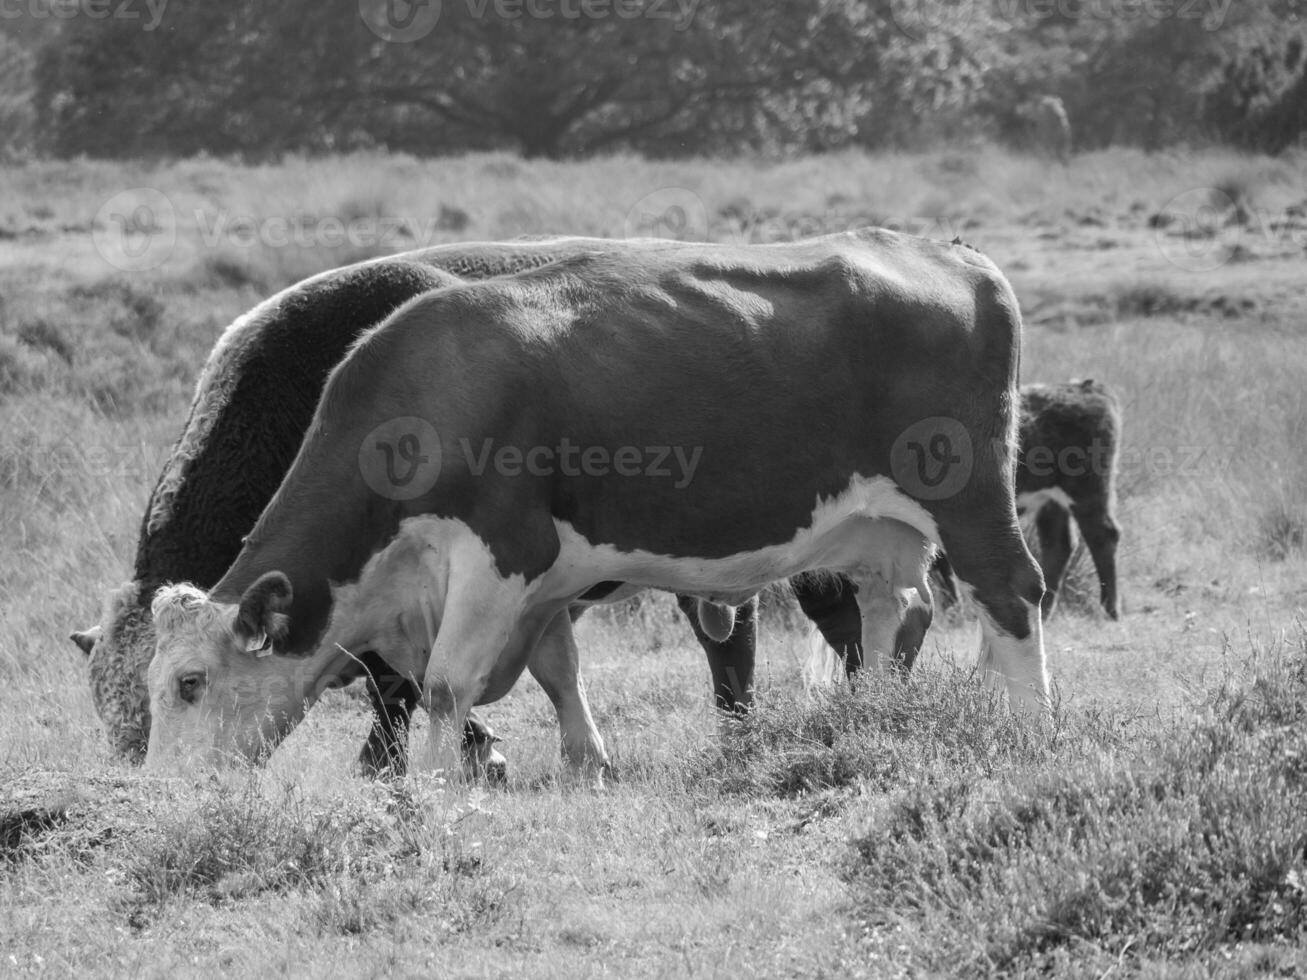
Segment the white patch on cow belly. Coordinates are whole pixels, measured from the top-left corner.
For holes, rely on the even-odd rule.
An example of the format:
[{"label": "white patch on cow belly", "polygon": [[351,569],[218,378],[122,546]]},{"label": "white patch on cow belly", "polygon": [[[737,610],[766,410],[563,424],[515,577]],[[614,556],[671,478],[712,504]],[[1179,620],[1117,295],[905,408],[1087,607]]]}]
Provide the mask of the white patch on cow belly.
[{"label": "white patch on cow belly", "polygon": [[1035,491],[1018,494],[1016,498],[1016,502],[1018,513],[1037,512],[1048,502],[1056,502],[1069,510],[1072,505],[1071,497],[1060,487],[1049,487]]},{"label": "white patch on cow belly", "polygon": [[396,535],[368,559],[356,582],[331,584],[332,612],[322,645],[353,651],[375,649],[395,668],[420,683],[427,668],[428,658],[444,619],[449,596],[468,590],[468,581],[528,597],[533,590],[519,573],[504,578],[496,570],[494,556],[486,542],[462,520],[421,515],[402,520]]},{"label": "white patch on cow belly", "polygon": [[554,521],[562,545],[560,556],[547,575],[542,593],[552,599],[572,595],[606,579],[697,595],[734,605],[771,583],[802,571],[819,568],[856,574],[865,572],[895,579],[905,588],[919,585],[920,570],[930,544],[939,545],[938,531],[932,517],[888,478],[854,476],[847,489],[832,498],[818,498],[806,527],[798,528],[788,542],[723,558],[681,557],[644,551],[622,551],[609,544],[592,544],[565,521]]}]

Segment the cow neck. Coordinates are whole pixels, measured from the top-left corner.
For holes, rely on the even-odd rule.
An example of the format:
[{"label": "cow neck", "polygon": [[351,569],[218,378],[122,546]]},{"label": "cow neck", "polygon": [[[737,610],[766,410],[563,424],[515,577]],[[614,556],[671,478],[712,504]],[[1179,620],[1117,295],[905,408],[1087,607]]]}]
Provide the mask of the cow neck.
[{"label": "cow neck", "polygon": [[[362,480],[356,460],[309,451],[298,458],[280,489],[262,515],[237,558],[210,595],[216,601],[236,603],[251,584],[267,572],[278,571],[288,576],[294,595],[289,609],[290,629],[286,639],[277,645],[283,653],[310,654],[327,626],[331,614],[332,586],[357,581],[366,561],[394,536],[401,516],[401,505],[376,495]],[[311,436],[304,446],[311,447],[316,442]],[[351,444],[347,438],[336,443]]]}]

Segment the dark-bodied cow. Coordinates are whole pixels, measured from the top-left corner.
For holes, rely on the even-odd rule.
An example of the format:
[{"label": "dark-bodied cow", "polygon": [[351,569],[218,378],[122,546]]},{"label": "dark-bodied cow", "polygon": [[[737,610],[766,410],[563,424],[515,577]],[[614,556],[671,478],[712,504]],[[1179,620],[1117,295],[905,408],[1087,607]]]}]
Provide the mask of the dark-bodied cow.
[{"label": "dark-bodied cow", "polygon": [[1046,582],[1045,613],[1051,615],[1064,580],[1072,549],[1066,511],[1073,516],[1098,574],[1101,606],[1110,618],[1119,619],[1120,609],[1115,557],[1121,534],[1115,514],[1116,496],[1115,481],[1121,429],[1120,404],[1110,389],[1089,379],[1062,384],[1040,384],[1023,387],[1020,443],[1023,449],[1017,470],[1018,506],[1034,512]]},{"label": "dark-bodied cow", "polygon": [[[848,574],[856,586],[866,661],[888,662],[909,600],[923,585],[935,545],[945,547],[981,611],[983,671],[1004,682],[1015,708],[1040,712],[1048,705],[1039,605],[1044,583],[1017,526],[1013,488],[1021,318],[1011,288],[993,264],[969,248],[869,230],[789,245],[742,247],[668,244],[620,247],[519,275],[429,292],[368,333],[332,374],[297,459],[232,565],[208,594],[187,585],[161,589],[153,604],[159,648],[149,668],[152,721],[148,763],[255,756],[281,739],[356,650],[373,650],[419,686],[432,722],[427,767],[456,771],[457,734],[471,706],[497,700],[528,666],[555,703],[569,763],[602,766],[606,758],[581,688],[569,606],[611,594],[615,583],[665,589],[727,605],[742,602],[772,581],[820,567]],[[371,444],[404,441],[425,475],[413,493],[387,492],[360,462]],[[665,463],[668,447],[695,461],[694,472],[641,469],[642,451]],[[567,446],[612,466],[562,464]],[[912,467],[932,454],[930,479]]]},{"label": "dark-bodied cow", "polygon": [[[224,332],[201,373],[187,423],[152,491],[141,526],[132,581],[110,594],[100,624],[72,636],[88,657],[92,696],[114,753],[135,762],[144,759],[150,724],[146,669],[156,644],[150,605],[160,585],[178,580],[210,588],[239,553],[242,541],[278,487],[299,447],[328,374],[359,336],[407,301],[458,276],[477,280],[537,267],[556,259],[610,247],[604,240],[572,239],[439,246],[325,272],[288,288],[240,317]],[[747,603],[737,611],[734,632],[720,616],[700,628],[697,601],[683,596],[680,603],[707,654],[717,706],[731,713],[748,706],[752,697],[756,603]],[[359,759],[367,772],[403,763],[398,743],[419,696],[416,688],[370,651],[359,652],[375,712],[374,723]],[[474,721],[464,735],[480,761],[502,766],[486,726]],[[914,650],[922,637],[905,633],[900,645]]]}]

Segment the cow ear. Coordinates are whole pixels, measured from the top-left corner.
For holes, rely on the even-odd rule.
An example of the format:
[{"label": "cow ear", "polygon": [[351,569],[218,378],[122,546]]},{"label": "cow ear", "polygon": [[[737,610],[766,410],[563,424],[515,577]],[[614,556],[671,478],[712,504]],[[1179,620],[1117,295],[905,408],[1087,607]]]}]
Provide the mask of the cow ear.
[{"label": "cow ear", "polygon": [[97,625],[85,631],[75,631],[70,634],[70,638],[81,650],[88,658],[95,645],[101,638],[103,631],[101,626]]},{"label": "cow ear", "polygon": [[286,637],[290,620],[284,613],[292,601],[292,587],[287,577],[282,572],[268,572],[248,587],[241,600],[233,630],[240,648],[259,657],[271,653],[273,645]]}]

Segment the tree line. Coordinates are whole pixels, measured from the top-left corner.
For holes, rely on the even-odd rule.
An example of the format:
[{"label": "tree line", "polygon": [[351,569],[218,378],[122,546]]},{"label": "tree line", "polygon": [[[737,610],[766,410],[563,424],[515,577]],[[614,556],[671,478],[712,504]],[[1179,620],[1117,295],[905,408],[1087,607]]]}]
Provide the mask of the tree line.
[{"label": "tree line", "polygon": [[[772,154],[917,146],[976,138],[1019,144],[1030,136],[1023,105],[1050,94],[1063,100],[1078,151],[1119,144],[1155,149],[1179,143],[1217,142],[1275,154],[1302,141],[1307,124],[1307,26],[1292,0],[716,0],[223,0],[22,0],[0,17],[0,149],[11,155],[138,157],[210,154],[257,158],[377,147],[425,155],[505,147],[529,156],[572,157],[621,149],[663,156],[748,152]],[[66,17],[37,16],[41,3],[62,4]]]}]

